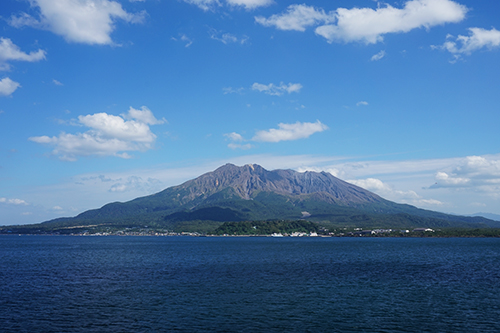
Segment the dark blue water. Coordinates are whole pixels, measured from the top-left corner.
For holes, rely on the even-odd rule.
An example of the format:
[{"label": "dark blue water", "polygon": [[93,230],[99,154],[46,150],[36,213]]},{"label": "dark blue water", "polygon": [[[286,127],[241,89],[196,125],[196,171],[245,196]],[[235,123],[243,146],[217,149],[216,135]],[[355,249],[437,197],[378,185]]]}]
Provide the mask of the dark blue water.
[{"label": "dark blue water", "polygon": [[500,239],[282,238],[202,238],[180,237],[118,237],[0,236],[0,332],[241,332],[500,332]]}]

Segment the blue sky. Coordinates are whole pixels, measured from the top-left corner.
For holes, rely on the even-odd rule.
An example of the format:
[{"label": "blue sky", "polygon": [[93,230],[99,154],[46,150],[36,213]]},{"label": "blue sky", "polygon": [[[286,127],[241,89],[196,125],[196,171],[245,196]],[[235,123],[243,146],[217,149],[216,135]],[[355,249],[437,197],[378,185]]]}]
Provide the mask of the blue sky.
[{"label": "blue sky", "polygon": [[218,0],[2,0],[0,14],[0,225],[34,223],[62,216],[69,216],[116,201],[124,201],[153,193],[195,177],[226,163],[238,164],[257,163],[268,169],[288,168],[300,171],[328,171],[340,178],[370,190],[390,200],[439,211],[460,214],[483,212],[500,214],[500,94],[500,2],[494,1],[409,0],[380,2],[364,0],[336,1]]}]

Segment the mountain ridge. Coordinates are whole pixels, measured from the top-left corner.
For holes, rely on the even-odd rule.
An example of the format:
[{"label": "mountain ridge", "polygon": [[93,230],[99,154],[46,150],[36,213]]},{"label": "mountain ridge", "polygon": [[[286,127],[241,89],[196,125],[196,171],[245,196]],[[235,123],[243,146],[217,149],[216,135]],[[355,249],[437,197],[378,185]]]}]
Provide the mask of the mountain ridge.
[{"label": "mountain ridge", "polygon": [[367,190],[339,179],[326,172],[299,172],[288,169],[281,169],[269,171],[256,164],[249,164],[242,166],[227,164],[212,171],[178,185],[167,188],[157,193],[128,201],[109,203],[100,208],[83,212],[74,217],[62,218],[40,223],[45,226],[112,225],[117,226],[150,225],[174,229],[194,223],[215,226],[223,222],[279,219],[284,220],[295,220],[304,219],[330,226],[337,225],[423,227],[439,226],[472,227],[477,226],[486,227],[500,224],[482,217],[457,216],[425,210],[413,206],[391,202]]}]

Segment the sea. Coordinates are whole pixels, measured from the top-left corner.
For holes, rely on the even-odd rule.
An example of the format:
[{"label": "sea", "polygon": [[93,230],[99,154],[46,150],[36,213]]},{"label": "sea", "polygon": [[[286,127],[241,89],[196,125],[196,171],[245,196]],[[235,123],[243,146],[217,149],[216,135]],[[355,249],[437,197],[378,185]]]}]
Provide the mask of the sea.
[{"label": "sea", "polygon": [[220,237],[48,236],[7,236],[0,236],[0,332],[500,332],[500,238],[364,238]]}]

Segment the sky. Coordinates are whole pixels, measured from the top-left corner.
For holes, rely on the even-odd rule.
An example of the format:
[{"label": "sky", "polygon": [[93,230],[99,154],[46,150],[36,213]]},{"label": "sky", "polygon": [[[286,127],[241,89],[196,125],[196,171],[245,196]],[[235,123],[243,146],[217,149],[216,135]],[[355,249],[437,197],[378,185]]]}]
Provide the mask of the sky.
[{"label": "sky", "polygon": [[154,193],[196,177],[225,164],[259,164],[269,170],[325,171],[395,202],[452,214],[500,213],[500,2],[493,0],[410,0],[406,1],[338,0],[295,1],[269,0],[1,0],[0,15],[0,225],[36,223],[101,207],[106,203],[129,200]]}]

